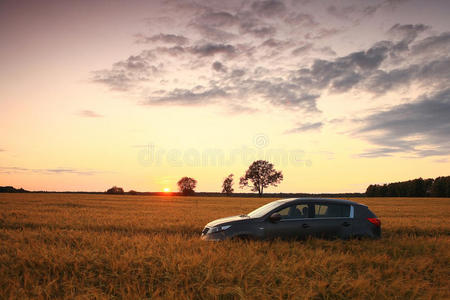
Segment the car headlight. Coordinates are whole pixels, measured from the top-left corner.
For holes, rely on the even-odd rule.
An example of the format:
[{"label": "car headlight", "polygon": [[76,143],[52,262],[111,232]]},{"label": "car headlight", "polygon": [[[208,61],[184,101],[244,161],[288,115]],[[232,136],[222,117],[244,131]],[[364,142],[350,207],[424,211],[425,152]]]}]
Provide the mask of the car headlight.
[{"label": "car headlight", "polygon": [[216,233],[222,231],[229,229],[232,226],[230,225],[226,225],[222,226],[216,226],[211,228],[208,232],[208,234]]}]

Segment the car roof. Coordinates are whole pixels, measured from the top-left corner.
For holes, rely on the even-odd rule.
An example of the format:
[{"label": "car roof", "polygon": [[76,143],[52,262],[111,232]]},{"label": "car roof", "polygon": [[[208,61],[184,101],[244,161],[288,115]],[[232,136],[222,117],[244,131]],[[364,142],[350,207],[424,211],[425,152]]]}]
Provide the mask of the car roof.
[{"label": "car roof", "polygon": [[328,203],[344,204],[351,205],[363,205],[361,204],[353,201],[340,199],[320,198],[290,198],[286,199],[281,199],[276,201],[286,203],[291,203],[303,201],[305,202]]}]

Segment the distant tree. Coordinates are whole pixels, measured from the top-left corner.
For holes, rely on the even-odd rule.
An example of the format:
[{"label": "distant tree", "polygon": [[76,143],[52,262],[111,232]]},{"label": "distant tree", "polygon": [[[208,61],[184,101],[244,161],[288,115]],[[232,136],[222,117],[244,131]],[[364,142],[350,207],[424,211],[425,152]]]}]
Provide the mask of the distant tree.
[{"label": "distant tree", "polygon": [[437,177],[434,181],[431,187],[431,196],[436,197],[450,197],[450,176],[446,176],[448,177]]},{"label": "distant tree", "polygon": [[222,186],[222,193],[226,193],[228,195],[232,194],[234,192],[233,185],[233,174],[230,174],[229,176],[224,179]]},{"label": "distant tree", "polygon": [[369,197],[376,197],[377,195],[377,185],[369,185],[366,190],[366,196]]},{"label": "distant tree", "polygon": [[429,178],[431,179],[428,179],[424,180],[426,194],[424,194],[428,197],[431,196],[432,187],[434,180],[434,179]]},{"label": "distant tree", "polygon": [[424,197],[426,194],[426,189],[425,182],[422,178],[418,178],[411,181],[410,182],[409,196],[412,197]]},{"label": "distant tree", "polygon": [[445,186],[446,188],[445,187],[446,192],[444,196],[443,194],[443,197],[450,197],[450,176],[446,176],[448,177],[442,177],[444,181]]},{"label": "distant tree", "polygon": [[113,186],[113,187],[107,190],[106,193],[109,194],[124,194],[124,192],[123,188],[115,186]]},{"label": "distant tree", "polygon": [[263,160],[259,160],[252,163],[249,167],[244,176],[240,178],[240,187],[242,188],[249,185],[249,180],[251,183],[251,190],[257,192],[261,196],[263,193],[264,189],[271,185],[276,186],[283,180],[283,176],[281,171],[275,170],[273,164]]},{"label": "distant tree", "polygon": [[133,195],[138,195],[138,192],[134,190],[130,190],[128,193],[128,194]]},{"label": "distant tree", "polygon": [[386,197],[388,188],[387,189],[387,184],[382,184],[384,185],[380,185],[378,191],[380,192],[378,192],[380,197]]},{"label": "distant tree", "polygon": [[180,192],[184,195],[191,195],[195,193],[195,190],[197,182],[195,179],[188,177],[182,177],[177,183]]},{"label": "distant tree", "polygon": [[388,184],[387,189],[387,196],[392,197],[397,197],[399,193],[398,190],[398,186],[399,188],[398,184]]}]

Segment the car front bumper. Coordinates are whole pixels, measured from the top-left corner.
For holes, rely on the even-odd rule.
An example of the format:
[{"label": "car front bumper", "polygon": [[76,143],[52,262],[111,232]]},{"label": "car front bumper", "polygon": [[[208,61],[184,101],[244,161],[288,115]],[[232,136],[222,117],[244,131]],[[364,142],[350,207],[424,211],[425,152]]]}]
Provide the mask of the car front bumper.
[{"label": "car front bumper", "polygon": [[222,241],[226,239],[228,237],[223,233],[225,232],[217,232],[219,233],[207,234],[203,234],[201,235],[201,239],[207,241]]}]

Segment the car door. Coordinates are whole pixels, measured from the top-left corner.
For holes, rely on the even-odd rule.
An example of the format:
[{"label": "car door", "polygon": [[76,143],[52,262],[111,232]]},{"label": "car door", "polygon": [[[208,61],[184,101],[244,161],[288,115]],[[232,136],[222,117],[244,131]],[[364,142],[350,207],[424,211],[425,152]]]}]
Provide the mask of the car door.
[{"label": "car door", "polygon": [[265,236],[268,238],[278,238],[276,237],[293,239],[304,238],[308,233],[310,225],[306,224],[309,219],[309,204],[295,204],[281,208],[270,213],[279,213],[282,219],[277,222],[273,222],[268,218],[265,225]]},{"label": "car door", "polygon": [[353,206],[345,204],[335,203],[325,203],[322,202],[313,204],[313,217],[310,223],[311,227],[309,232],[314,236],[328,238],[338,237],[343,238],[347,238],[351,236],[352,232],[353,218],[352,219]]}]

